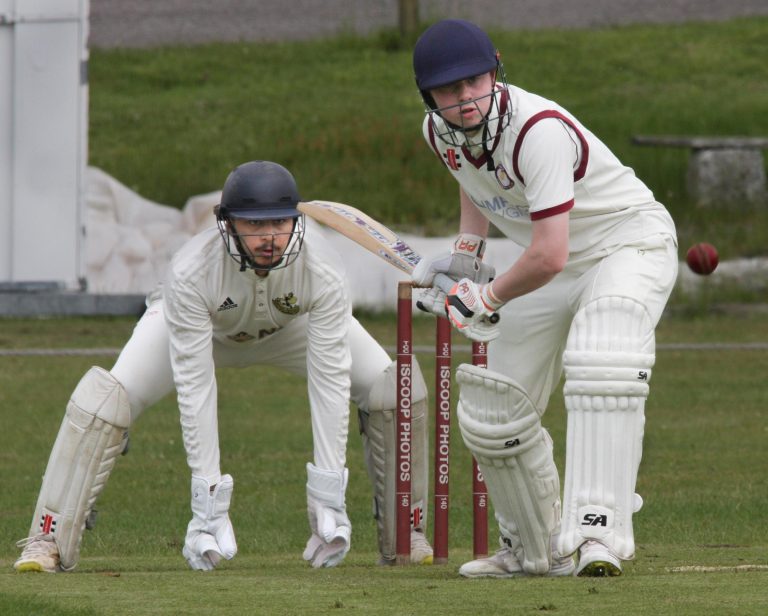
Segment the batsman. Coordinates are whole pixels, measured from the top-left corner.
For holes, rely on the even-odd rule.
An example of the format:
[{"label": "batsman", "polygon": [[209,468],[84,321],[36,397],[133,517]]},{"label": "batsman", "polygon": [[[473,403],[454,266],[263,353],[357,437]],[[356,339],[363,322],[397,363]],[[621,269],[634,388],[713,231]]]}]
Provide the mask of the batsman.
[{"label": "batsman", "polygon": [[[470,338],[488,342],[488,371],[462,364],[456,376],[460,387],[458,418],[463,439],[481,467],[498,523],[501,547],[493,556],[465,563],[458,572],[465,577],[567,576],[616,576],[635,553],[633,518],[643,501],[635,492],[644,432],[644,409],[655,358],[655,329],[675,282],[678,262],[676,232],[670,215],[648,188],[592,133],[561,105],[507,83],[499,53],[484,30],[464,20],[443,20],[429,27],[418,40],[412,56],[416,82],[426,107],[422,134],[439,161],[459,184],[460,228],[453,250],[439,259],[418,263],[412,277],[419,286],[429,285],[438,271],[460,279],[447,295],[436,288],[425,293],[419,303],[437,314],[447,313],[453,325]],[[563,496],[549,435],[540,421],[564,371],[567,437]],[[522,249],[512,266],[492,278],[481,260],[490,223]],[[486,317],[495,311],[502,317],[495,324]]]},{"label": "batsman", "polygon": [[[221,472],[218,432],[218,409],[216,372],[217,368],[269,365],[306,377],[314,448],[313,459],[306,464],[306,495],[310,536],[302,557],[313,567],[332,567],[341,563],[350,548],[352,530],[345,499],[348,477],[346,458],[350,400],[357,406],[367,469],[371,481],[381,565],[395,562],[395,363],[353,316],[342,261],[321,236],[307,233],[297,185],[290,171],[271,161],[253,161],[238,166],[227,177],[216,213],[217,225],[195,236],[176,253],[163,286],[147,297],[147,308],[111,370],[93,366],[74,389],[47,465],[28,537],[18,542],[23,551],[14,566],[17,571],[68,572],[77,566],[83,532],[119,455],[125,451],[129,430],[145,409],[176,389],[185,449],[191,473],[191,513],[182,553],[192,570],[210,570],[237,553],[237,544],[229,513],[234,485],[233,476]],[[425,537],[428,479],[426,387],[417,364],[414,373],[411,560],[416,563],[431,563],[432,550]],[[258,400],[251,411],[259,414]]]}]

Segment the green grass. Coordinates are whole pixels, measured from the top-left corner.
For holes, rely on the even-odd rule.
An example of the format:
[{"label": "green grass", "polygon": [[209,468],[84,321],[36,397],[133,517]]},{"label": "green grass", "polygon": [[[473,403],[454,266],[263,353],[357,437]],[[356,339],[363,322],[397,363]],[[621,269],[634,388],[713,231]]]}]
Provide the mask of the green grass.
[{"label": "green grass", "polygon": [[[389,32],[366,39],[343,37],[323,41],[282,44],[226,44],[150,50],[93,50],[90,71],[90,161],[151,200],[181,207],[189,196],[219,189],[231,167],[246,160],[264,158],[279,161],[295,172],[303,197],[343,201],[356,205],[395,228],[438,235],[453,232],[457,221],[456,186],[421,139],[422,104],[413,83],[409,45],[399,45]],[[768,243],[768,209],[698,209],[691,206],[683,190],[688,153],[683,149],[643,148],[629,144],[634,134],[768,135],[768,18],[748,18],[728,22],[561,31],[491,32],[512,83],[553,99],[570,109],[645,180],[676,218],[682,247],[703,239],[717,244],[724,259],[765,254]]]},{"label": "green grass", "polygon": [[[450,563],[444,567],[377,568],[374,530],[360,444],[354,424],[350,431],[348,507],[354,530],[352,552],[341,567],[326,571],[313,571],[299,559],[307,534],[303,469],[312,449],[304,382],[269,368],[219,371],[222,468],[236,477],[232,514],[240,552],[212,575],[189,571],[180,553],[189,512],[189,481],[174,398],[168,397],[146,413],[132,430],[131,452],[119,461],[99,504],[97,529],[85,533],[80,566],[70,575],[18,575],[10,568],[17,554],[14,541],[26,534],[44,466],[68,397],[81,375],[93,364],[111,366],[114,357],[0,356],[0,405],[3,415],[0,508],[0,613],[60,615],[255,614],[530,614],[534,613],[632,615],[764,614],[768,608],[767,571],[735,569],[744,565],[768,566],[765,512],[768,508],[768,481],[763,466],[766,432],[768,352],[753,350],[673,350],[663,345],[681,342],[768,342],[768,319],[699,314],[696,318],[665,316],[658,330],[659,346],[648,406],[645,444],[638,488],[646,503],[635,519],[637,557],[617,579],[461,580],[455,570],[471,556],[471,513],[469,459],[457,430],[453,432]],[[131,318],[3,320],[0,348],[119,347],[132,330]],[[555,395],[544,419],[556,442],[556,457],[562,471],[565,415],[561,394]],[[395,336],[393,315],[360,315],[364,323],[384,345],[392,346]],[[415,319],[416,343],[430,344],[432,319]],[[723,568],[713,572],[672,572],[671,568],[698,566]],[[426,375],[432,372],[433,360],[426,353],[419,356]],[[464,352],[456,352],[455,363],[468,360]],[[464,347],[464,339],[453,337],[458,350]]]}]

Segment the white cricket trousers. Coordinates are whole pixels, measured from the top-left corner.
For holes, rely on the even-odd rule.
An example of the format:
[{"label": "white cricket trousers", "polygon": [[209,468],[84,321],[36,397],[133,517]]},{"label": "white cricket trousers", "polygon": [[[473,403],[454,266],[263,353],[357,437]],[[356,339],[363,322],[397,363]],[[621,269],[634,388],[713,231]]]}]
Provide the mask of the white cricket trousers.
[{"label": "white cricket trousers", "polygon": [[[135,327],[131,337],[122,350],[111,372],[126,390],[130,403],[132,424],[144,410],[175,390],[170,358],[168,329],[164,317],[162,299],[156,299],[150,303]],[[284,369],[293,374],[306,377],[306,335],[307,317],[304,315],[273,334],[243,348],[226,347],[213,341],[214,362],[217,368],[268,365]],[[349,338],[352,362],[351,373],[351,399],[358,407],[367,400],[368,392],[374,381],[392,363],[386,352],[356,319],[352,318],[349,328]]]}]

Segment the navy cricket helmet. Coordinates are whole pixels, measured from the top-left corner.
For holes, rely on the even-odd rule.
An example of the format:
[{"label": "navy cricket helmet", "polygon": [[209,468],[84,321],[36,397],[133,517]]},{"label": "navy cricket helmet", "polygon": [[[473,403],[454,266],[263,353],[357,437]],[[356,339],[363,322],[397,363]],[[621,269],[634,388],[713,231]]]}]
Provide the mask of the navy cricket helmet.
[{"label": "navy cricket helmet", "polygon": [[458,81],[492,71],[498,67],[499,59],[497,51],[487,34],[475,24],[462,20],[449,19],[438,22],[427,29],[420,37],[415,46],[413,56],[413,64],[417,86],[422,93]]},{"label": "navy cricket helmet", "polygon": [[[511,115],[510,106],[501,103],[503,94],[496,84],[506,85],[506,78],[499,54],[489,37],[481,28],[465,20],[450,19],[440,21],[429,27],[419,38],[414,48],[413,63],[416,83],[426,107],[427,112],[433,120],[432,127],[436,136],[449,145],[456,147],[481,147],[487,156],[488,168],[492,170],[495,166],[490,150],[490,145],[509,122]],[[434,89],[491,72],[495,73],[493,85],[487,93],[474,99],[457,103],[448,107],[439,108],[430,92]],[[451,108],[475,105],[479,109],[487,104],[487,109],[481,122],[471,126],[454,124],[446,120],[443,114]]]},{"label": "navy cricket helmet", "polygon": [[[296,208],[301,200],[296,182],[292,174],[279,164],[268,161],[251,161],[238,166],[228,176],[223,187],[220,204],[214,208],[218,227],[229,253],[241,267],[241,272],[248,268],[260,271],[267,271],[287,266],[297,258],[302,246],[305,229],[304,215]],[[281,259],[270,266],[263,266],[256,264],[248,253],[242,240],[242,234],[238,234],[232,221],[236,219],[252,220],[250,221],[293,219],[291,237]]]},{"label": "navy cricket helmet", "polygon": [[301,199],[296,182],[291,173],[279,164],[268,161],[251,161],[238,166],[227,177],[222,191],[221,202],[217,207],[217,216],[258,220],[285,218],[295,218],[302,214],[295,208]]}]

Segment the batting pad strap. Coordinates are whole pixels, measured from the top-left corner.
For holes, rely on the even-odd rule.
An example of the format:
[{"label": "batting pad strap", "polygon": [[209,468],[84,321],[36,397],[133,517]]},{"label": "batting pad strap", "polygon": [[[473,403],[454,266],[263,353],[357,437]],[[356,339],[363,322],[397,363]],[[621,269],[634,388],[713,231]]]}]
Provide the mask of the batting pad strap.
[{"label": "batting pad strap", "polygon": [[472,406],[477,414],[476,419],[487,426],[515,423],[521,420],[526,421],[533,415],[538,419],[539,413],[523,388],[516,382],[505,375],[469,364],[460,364],[456,373],[456,379],[460,386],[460,398]]},{"label": "batting pad strap", "polygon": [[651,369],[655,362],[655,355],[645,353],[613,352],[597,352],[569,350],[564,353],[563,363],[566,380],[564,391],[565,395],[617,396],[636,396],[644,398],[648,396]]},{"label": "batting pad strap", "polygon": [[541,430],[540,417],[533,404],[523,389],[514,381],[504,375],[468,364],[460,364],[456,374],[456,379],[460,386],[460,404],[458,411],[463,437],[467,445],[475,454],[490,458],[506,458],[524,453],[536,444],[536,438]]},{"label": "batting pad strap", "polygon": [[308,479],[306,484],[307,494],[324,505],[333,508],[339,509],[345,507],[345,493],[348,481],[348,469],[345,468],[341,471],[319,469],[313,463],[307,463],[306,467]]},{"label": "batting pad strap", "polygon": [[489,458],[505,458],[511,455],[520,455],[535,445],[535,439],[541,428],[540,420],[537,414],[509,423],[491,426],[475,420],[464,411],[464,404],[458,411],[464,415],[459,419],[462,423],[462,434],[466,444],[472,451]]},{"label": "batting pad strap", "polygon": [[99,367],[94,366],[84,376],[77,385],[71,397],[70,405],[82,413],[71,413],[73,423],[80,423],[80,427],[87,428],[98,420],[120,429],[127,429],[130,425],[130,407],[127,402],[127,395],[121,384],[113,377],[111,373]]}]

